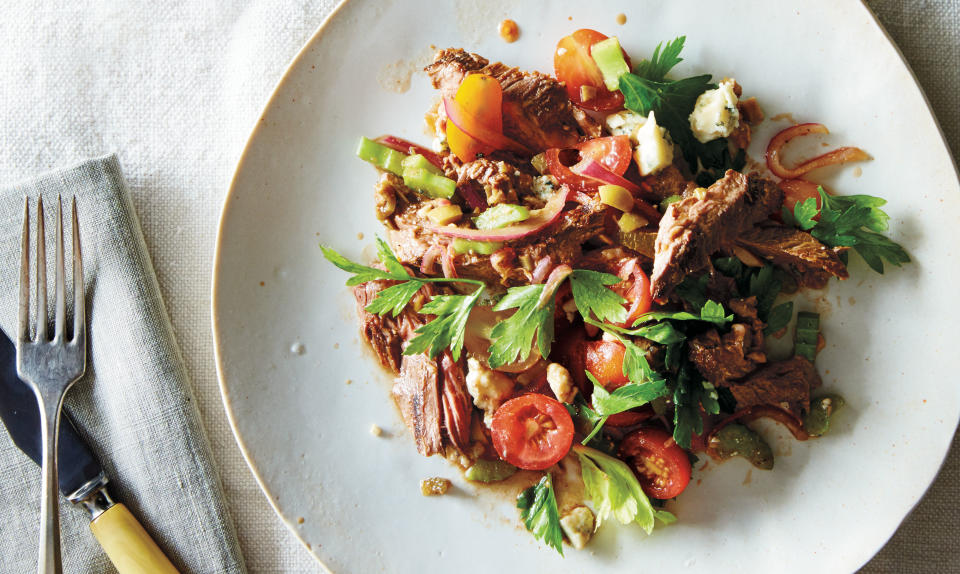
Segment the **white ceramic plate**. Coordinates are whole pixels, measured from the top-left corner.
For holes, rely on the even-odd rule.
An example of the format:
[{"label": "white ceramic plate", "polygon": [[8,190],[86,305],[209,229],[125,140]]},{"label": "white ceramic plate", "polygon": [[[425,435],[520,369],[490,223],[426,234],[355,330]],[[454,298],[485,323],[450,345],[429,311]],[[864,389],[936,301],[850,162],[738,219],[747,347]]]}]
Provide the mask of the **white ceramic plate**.
[{"label": "white ceramic plate", "polygon": [[[658,571],[853,571],[882,546],[927,488],[941,464],[960,413],[956,340],[960,199],[955,169],[938,128],[909,70],[866,8],[857,2],[815,1],[795,9],[782,2],[605,2],[600,9],[582,1],[528,2],[382,2],[351,0],[336,11],[296,58],[254,129],[223,209],[214,273],[213,314],[219,372],[226,408],[248,463],[280,516],[329,569],[339,572],[526,571],[633,572],[654,563]],[[322,241],[359,260],[380,228],[373,215],[374,170],[352,155],[358,136],[390,133],[426,142],[421,117],[435,96],[421,73],[413,73],[409,90],[400,93],[409,72],[427,63],[433,47],[460,46],[523,68],[552,71],[552,50],[559,38],[583,26],[617,35],[637,61],[659,42],[686,33],[685,60],[674,73],[733,76],[762,103],[768,117],[789,112],[800,121],[821,121],[831,128],[830,144],[862,144],[873,156],[858,178],[852,166],[814,174],[840,193],[868,193],[889,199],[893,238],[907,246],[915,262],[879,277],[854,256],[853,279],[834,286],[814,304],[822,312],[828,345],[817,360],[827,386],[846,395],[849,406],[832,436],[803,444],[776,437],[777,462],[774,472],[752,472],[740,458],[702,473],[672,508],[680,522],[646,537],[639,528],[607,524],[586,552],[568,549],[564,560],[523,531],[510,499],[473,487],[442,459],[419,457],[389,396],[390,382],[360,342],[345,275],[324,261],[317,246]],[[448,497],[424,498],[418,480],[435,474],[452,478],[456,488]],[[497,35],[497,22],[506,16],[520,23],[521,40],[507,45]],[[786,122],[766,121],[754,139],[761,145]],[[368,431],[374,422],[388,431],[376,439]],[[614,23],[620,12],[629,18],[624,26]]]}]

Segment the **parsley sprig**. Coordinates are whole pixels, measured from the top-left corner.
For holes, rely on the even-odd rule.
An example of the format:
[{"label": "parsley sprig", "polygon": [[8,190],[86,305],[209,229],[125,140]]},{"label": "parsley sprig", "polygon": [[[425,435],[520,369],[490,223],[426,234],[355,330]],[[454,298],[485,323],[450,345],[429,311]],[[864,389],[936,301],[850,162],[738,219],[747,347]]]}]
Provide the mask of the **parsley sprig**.
[{"label": "parsley sprig", "polygon": [[526,528],[538,539],[542,540],[563,555],[562,536],[559,513],[551,476],[549,471],[537,484],[526,489],[520,493],[517,499],[517,506],[521,511],[521,517]]},{"label": "parsley sprig", "polygon": [[384,269],[370,267],[351,261],[331,248],[321,245],[322,254],[338,268],[353,274],[346,283],[349,287],[376,280],[388,280],[400,282],[380,291],[375,299],[365,308],[368,312],[380,315],[389,314],[395,317],[401,313],[415,295],[426,283],[461,283],[477,285],[477,289],[470,295],[448,295],[436,296],[419,310],[421,314],[436,315],[435,319],[417,329],[416,335],[403,352],[408,355],[428,351],[431,357],[438,356],[445,348],[450,348],[454,359],[458,361],[462,350],[466,321],[470,312],[477,303],[485,289],[485,284],[481,281],[472,279],[415,277],[401,264],[386,242],[380,238],[376,238],[376,247],[378,258]]},{"label": "parsley sprig", "polygon": [[690,77],[679,80],[670,80],[665,76],[683,60],[679,56],[684,46],[685,35],[664,44],[658,44],[650,60],[644,60],[634,68],[633,72],[620,76],[620,90],[625,98],[625,107],[644,116],[653,110],[659,124],[666,128],[674,142],[679,146],[692,171],[698,172],[698,165],[704,169],[698,178],[698,184],[708,185],[721,176],[727,168],[740,170],[745,163],[745,154],[739,152],[735,158],[730,155],[726,138],[720,138],[704,144],[695,139],[690,126],[689,117],[695,106],[697,98],[707,90],[718,88],[711,81],[711,75],[707,74]]},{"label": "parsley sprig", "polygon": [[[810,198],[795,204],[793,212],[783,207],[784,220],[806,231],[825,244],[831,247],[852,247],[874,271],[884,274],[884,261],[898,267],[911,260],[903,247],[881,234],[888,229],[889,215],[879,208],[887,203],[883,198],[866,195],[834,196],[826,194],[822,187],[817,186],[822,207],[817,210],[817,198]],[[819,222],[813,218],[819,213]]]},{"label": "parsley sprig", "polygon": [[597,513],[597,528],[612,514],[621,524],[638,523],[648,534],[652,532],[656,518],[667,525],[677,520],[669,511],[655,509],[641,487],[633,471],[623,461],[591,448],[574,444],[573,449],[579,459],[586,495],[593,504]]}]

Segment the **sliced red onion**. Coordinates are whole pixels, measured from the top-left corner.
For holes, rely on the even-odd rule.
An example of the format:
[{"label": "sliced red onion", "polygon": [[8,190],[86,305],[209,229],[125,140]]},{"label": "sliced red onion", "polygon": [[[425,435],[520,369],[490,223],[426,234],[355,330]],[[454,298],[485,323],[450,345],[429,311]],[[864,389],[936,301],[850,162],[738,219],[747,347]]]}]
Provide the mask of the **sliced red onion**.
[{"label": "sliced red onion", "polygon": [[634,183],[611,171],[600,163],[590,158],[585,158],[569,169],[579,176],[590,178],[606,184],[616,185],[625,188],[633,194],[637,194],[642,193],[642,189]]},{"label": "sliced red onion", "polygon": [[549,255],[540,259],[535,266],[531,278],[531,284],[539,284],[544,280],[551,268],[552,261]]},{"label": "sliced red onion", "polygon": [[421,262],[420,269],[421,273],[428,275],[433,275],[435,272],[436,259],[441,256],[443,248],[438,245],[432,245],[424,254]]},{"label": "sliced red onion", "polygon": [[555,193],[542,209],[531,211],[531,217],[523,222],[513,225],[498,229],[482,230],[449,226],[430,226],[430,230],[441,235],[479,241],[495,241],[500,242],[519,239],[538,232],[553,223],[561,214],[567,198],[568,190],[562,188],[559,192]]},{"label": "sliced red onion", "polygon": [[468,205],[475,210],[480,211],[486,210],[488,206],[485,195],[481,194],[471,180],[464,185],[457,187],[457,190]]},{"label": "sliced red onion", "polygon": [[444,276],[449,279],[458,278],[458,276],[453,262],[452,245],[441,251],[441,264]]},{"label": "sliced red onion", "polygon": [[528,148],[498,132],[486,128],[477,120],[453,98],[444,95],[443,100],[445,112],[449,121],[453,122],[459,129],[475,140],[498,149],[508,150],[527,155],[533,155]]}]

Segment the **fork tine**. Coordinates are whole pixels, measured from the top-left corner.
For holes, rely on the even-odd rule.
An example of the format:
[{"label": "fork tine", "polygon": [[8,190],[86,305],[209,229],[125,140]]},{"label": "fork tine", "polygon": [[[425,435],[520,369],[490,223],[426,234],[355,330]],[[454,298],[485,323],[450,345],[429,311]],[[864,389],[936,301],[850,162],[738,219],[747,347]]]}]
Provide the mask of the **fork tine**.
[{"label": "fork tine", "polygon": [[30,286],[29,275],[30,260],[29,255],[29,199],[25,196],[21,249],[20,282],[19,309],[18,342],[25,342],[30,340],[29,329]]},{"label": "fork tine", "polygon": [[38,196],[37,213],[37,241],[36,250],[37,254],[36,265],[37,278],[36,283],[37,306],[36,311],[37,322],[36,329],[36,341],[43,342],[47,340],[47,296],[46,273],[45,237],[44,214],[42,196]]},{"label": "fork tine", "polygon": [[64,337],[65,320],[65,279],[64,256],[64,246],[62,212],[62,198],[58,195],[57,213],[56,244],[56,250],[55,257],[56,261],[55,274],[55,322],[54,341],[62,341]]},{"label": "fork tine", "polygon": [[73,261],[74,311],[74,341],[81,346],[85,346],[86,340],[85,293],[85,287],[77,208],[76,199],[74,195],[72,202],[72,226],[73,248]]}]

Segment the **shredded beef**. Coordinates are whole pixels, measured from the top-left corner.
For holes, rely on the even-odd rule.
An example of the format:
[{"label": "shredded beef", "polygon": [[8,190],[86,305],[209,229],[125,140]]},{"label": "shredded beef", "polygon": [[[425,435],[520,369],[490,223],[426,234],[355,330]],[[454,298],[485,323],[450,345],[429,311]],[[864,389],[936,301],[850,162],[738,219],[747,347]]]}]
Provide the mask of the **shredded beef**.
[{"label": "shredded beef", "polygon": [[791,273],[803,287],[818,289],[825,287],[831,277],[845,279],[849,277],[848,271],[835,250],[824,245],[808,233],[796,229],[778,226],[758,227],[748,230],[737,237],[736,244],[782,268]]},{"label": "shredded beef", "polygon": [[769,363],[761,367],[740,382],[726,385],[736,400],[738,409],[767,404],[783,407],[799,417],[809,410],[810,394],[812,389],[819,387],[822,383],[813,363],[802,357],[796,356],[787,360]]},{"label": "shredded beef", "polygon": [[443,451],[441,431],[440,388],[438,364],[424,354],[403,355],[399,374],[395,380],[392,393],[406,424],[412,433],[419,453],[424,456],[430,456]]},{"label": "shredded beef", "polygon": [[660,223],[655,247],[656,251],[652,276],[652,293],[657,300],[664,299],[686,275],[710,268],[710,256],[723,244],[731,240],[756,223],[764,219],[782,203],[782,192],[773,182],[754,175],[745,175],[728,169],[724,178],[711,185],[704,193],[691,195],[670,205]]}]

